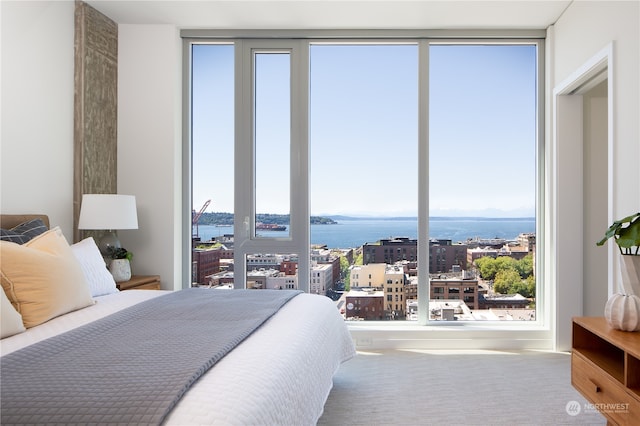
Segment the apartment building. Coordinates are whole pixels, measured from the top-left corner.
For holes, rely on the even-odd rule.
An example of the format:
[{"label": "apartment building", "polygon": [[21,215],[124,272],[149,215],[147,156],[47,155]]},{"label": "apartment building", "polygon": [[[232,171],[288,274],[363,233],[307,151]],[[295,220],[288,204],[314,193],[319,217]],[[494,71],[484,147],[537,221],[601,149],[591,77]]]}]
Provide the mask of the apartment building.
[{"label": "apartment building", "polygon": [[351,288],[372,287],[382,288],[385,279],[386,263],[372,263],[370,264],[352,266],[350,269],[350,284]]},{"label": "apartment building", "polygon": [[333,268],[333,264],[313,264],[311,268],[310,275],[310,293],[316,294],[325,295],[328,289],[332,288]]},{"label": "apartment building", "polygon": [[350,290],[347,294],[345,300],[345,318],[355,318],[367,320],[381,320],[385,319],[384,297],[384,292],[380,290],[376,290],[372,288],[363,288],[355,290]]},{"label": "apartment building", "polygon": [[[404,237],[396,237],[398,238],[384,239],[380,240],[375,243],[367,243],[363,245],[363,264],[376,263],[382,263],[393,264],[400,261],[417,262],[417,240]],[[450,272],[455,266],[461,270],[467,269],[467,244],[453,244],[451,240],[445,239],[431,239],[429,244],[430,250],[429,269],[430,273],[443,273]]]},{"label": "apartment building", "polygon": [[435,300],[462,300],[470,309],[479,309],[479,295],[485,293],[487,290],[479,290],[478,279],[464,279],[451,278],[447,279],[432,279],[430,283],[430,299]]},{"label": "apartment building", "polygon": [[207,277],[213,274],[220,272],[221,249],[194,249],[192,253],[192,282],[195,283],[203,284],[207,283]]},{"label": "apartment building", "polygon": [[392,264],[402,260],[417,261],[417,240],[404,237],[396,237],[398,238],[382,239],[375,243],[365,243],[362,248],[363,252],[363,264],[376,263],[383,263]]},{"label": "apartment building", "polygon": [[383,295],[384,299],[384,307],[388,317],[392,319],[405,318],[406,300],[405,292],[404,288],[407,281],[407,277],[403,267],[397,264],[395,265],[389,265],[386,267],[384,279]]},{"label": "apartment building", "polygon": [[465,244],[453,244],[451,239],[431,239],[429,246],[429,273],[434,274],[451,272],[454,268],[460,271],[467,269],[467,250],[468,246]]}]

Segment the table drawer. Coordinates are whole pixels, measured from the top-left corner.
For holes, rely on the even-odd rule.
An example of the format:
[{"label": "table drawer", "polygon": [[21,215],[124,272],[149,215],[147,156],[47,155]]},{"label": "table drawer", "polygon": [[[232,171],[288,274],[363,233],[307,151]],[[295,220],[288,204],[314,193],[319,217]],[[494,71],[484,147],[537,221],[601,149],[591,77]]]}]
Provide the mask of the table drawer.
[{"label": "table drawer", "polygon": [[624,385],[618,382],[609,376],[601,369],[593,365],[593,363],[574,352],[572,355],[572,385],[582,393],[585,398],[591,403],[604,415],[616,423],[622,425],[638,424],[637,421],[640,421],[640,415],[634,407],[632,396],[624,390]]},{"label": "table drawer", "polygon": [[138,290],[144,289],[147,290],[160,290],[160,283],[156,281],[157,282],[153,282],[140,285],[133,288],[131,289]]}]

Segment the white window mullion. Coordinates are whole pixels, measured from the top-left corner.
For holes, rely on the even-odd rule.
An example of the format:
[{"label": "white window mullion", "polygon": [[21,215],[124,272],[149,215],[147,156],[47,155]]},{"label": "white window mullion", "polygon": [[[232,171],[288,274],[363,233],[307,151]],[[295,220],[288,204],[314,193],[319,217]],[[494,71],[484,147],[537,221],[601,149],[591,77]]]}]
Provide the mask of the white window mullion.
[{"label": "white window mullion", "polygon": [[234,272],[234,288],[246,288],[246,257],[244,249],[250,239],[250,220],[252,208],[253,158],[251,96],[251,81],[252,77],[250,59],[245,42],[239,39],[236,43],[235,56],[235,68],[236,72],[235,87],[235,158],[234,222]]},{"label": "white window mullion", "polygon": [[425,326],[429,321],[429,296],[430,292],[429,277],[429,157],[429,43],[422,39],[419,43],[418,102],[418,110],[419,114],[418,127],[418,236],[418,323]]},{"label": "white window mullion", "polygon": [[291,209],[290,218],[291,233],[296,252],[299,254],[298,269],[298,285],[301,290],[309,293],[310,273],[310,219],[309,173],[309,44],[306,40],[298,40],[293,52],[291,76],[292,76],[291,131],[292,142],[291,147]]}]

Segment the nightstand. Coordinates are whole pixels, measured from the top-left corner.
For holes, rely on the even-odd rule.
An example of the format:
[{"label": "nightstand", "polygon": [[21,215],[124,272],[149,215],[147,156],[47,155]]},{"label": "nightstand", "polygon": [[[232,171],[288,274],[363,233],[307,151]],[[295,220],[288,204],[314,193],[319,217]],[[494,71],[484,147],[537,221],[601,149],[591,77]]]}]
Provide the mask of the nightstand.
[{"label": "nightstand", "polygon": [[141,289],[152,290],[160,290],[160,275],[133,275],[130,280],[121,282],[116,282],[116,287],[120,290],[130,290],[134,289],[137,290]]}]

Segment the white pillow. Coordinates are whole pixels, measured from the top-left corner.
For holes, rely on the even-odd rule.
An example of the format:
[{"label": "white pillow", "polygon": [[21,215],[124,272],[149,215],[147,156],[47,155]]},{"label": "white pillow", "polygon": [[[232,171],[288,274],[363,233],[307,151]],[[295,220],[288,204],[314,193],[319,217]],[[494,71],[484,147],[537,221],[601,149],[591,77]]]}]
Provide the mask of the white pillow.
[{"label": "white pillow", "polygon": [[0,290],[0,314],[1,318],[0,329],[0,338],[4,338],[10,336],[26,331],[22,320],[22,316],[16,311],[3,290]]},{"label": "white pillow", "polygon": [[118,292],[114,278],[108,270],[104,260],[93,238],[89,237],[79,242],[71,245],[71,249],[78,260],[89,286],[91,296],[95,297],[110,294]]}]

